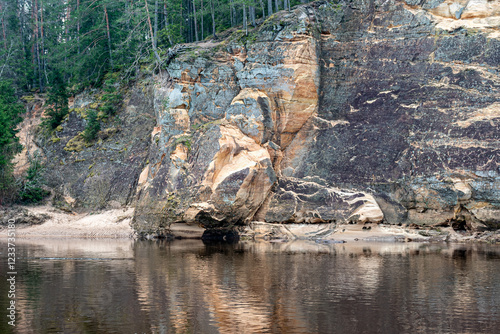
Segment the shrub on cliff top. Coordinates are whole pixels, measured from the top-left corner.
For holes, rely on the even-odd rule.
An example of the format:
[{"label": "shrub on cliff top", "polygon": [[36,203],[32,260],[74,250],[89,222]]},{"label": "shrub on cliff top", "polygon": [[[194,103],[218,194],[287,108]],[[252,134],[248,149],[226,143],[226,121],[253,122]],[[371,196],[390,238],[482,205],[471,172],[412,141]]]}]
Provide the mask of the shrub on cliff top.
[{"label": "shrub on cliff top", "polygon": [[98,132],[100,131],[101,127],[100,123],[98,119],[98,115],[96,111],[94,110],[90,110],[87,114],[87,124],[84,131],[83,131],[82,135],[85,140],[85,141],[89,142],[93,140],[97,137]]},{"label": "shrub on cliff top", "polygon": [[99,108],[99,111],[101,111],[107,116],[111,116],[115,114],[119,107],[122,101],[122,96],[120,92],[116,87],[116,79],[112,76],[107,76],[108,79],[104,81],[102,89],[104,93],[101,98],[102,104]]}]

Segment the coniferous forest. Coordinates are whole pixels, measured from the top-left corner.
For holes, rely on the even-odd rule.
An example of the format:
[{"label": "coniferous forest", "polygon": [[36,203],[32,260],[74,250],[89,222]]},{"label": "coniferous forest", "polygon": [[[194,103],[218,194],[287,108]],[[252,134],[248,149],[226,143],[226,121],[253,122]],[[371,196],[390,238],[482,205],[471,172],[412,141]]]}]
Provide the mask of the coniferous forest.
[{"label": "coniferous forest", "polygon": [[245,29],[256,25],[256,21],[268,17],[276,12],[307,1],[302,0],[108,0],[0,0],[0,196],[3,200],[11,192],[15,181],[12,177],[12,157],[22,149],[17,139],[15,129],[22,120],[23,107],[20,101],[22,96],[37,94],[44,96],[53,107],[47,111],[48,118],[43,124],[49,129],[55,129],[61,122],[67,111],[67,98],[87,88],[100,88],[106,83],[106,74],[122,81],[133,80],[142,65],[154,66],[156,70],[161,67],[169,49],[181,44],[216,38],[218,34],[229,28],[239,26]]},{"label": "coniferous forest", "polygon": [[168,48],[180,43],[190,43],[217,36],[217,33],[231,27],[241,25],[255,25],[256,20],[267,17],[279,10],[287,9],[301,1],[260,0],[36,0],[0,0],[1,47],[0,56],[2,60],[0,71],[0,80],[11,80],[17,90],[44,92],[51,87],[52,77],[55,71],[60,71],[69,89],[76,90],[86,87],[99,85],[104,75],[110,71],[126,70],[131,71],[130,67],[139,62],[147,60],[156,61]]}]

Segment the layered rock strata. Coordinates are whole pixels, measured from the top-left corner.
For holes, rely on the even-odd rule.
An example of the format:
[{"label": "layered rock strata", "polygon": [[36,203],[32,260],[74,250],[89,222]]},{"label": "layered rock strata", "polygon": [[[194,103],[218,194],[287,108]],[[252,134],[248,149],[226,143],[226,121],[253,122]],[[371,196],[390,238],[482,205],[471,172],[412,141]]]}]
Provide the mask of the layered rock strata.
[{"label": "layered rock strata", "polygon": [[198,44],[172,61],[156,81],[153,101],[158,124],[151,136],[149,163],[143,171],[138,186],[138,200],[134,225],[137,231],[146,234],[169,234],[172,222],[207,228],[228,228],[253,221],[288,223],[377,222],[402,222],[437,223],[452,219],[458,206],[489,226],[498,224],[500,211],[499,140],[500,95],[498,66],[500,61],[500,7],[497,2],[484,0],[456,1],[428,0],[352,0],[338,3],[317,2],[297,7],[290,12],[281,12],[267,19],[248,36],[238,31],[222,42]]}]

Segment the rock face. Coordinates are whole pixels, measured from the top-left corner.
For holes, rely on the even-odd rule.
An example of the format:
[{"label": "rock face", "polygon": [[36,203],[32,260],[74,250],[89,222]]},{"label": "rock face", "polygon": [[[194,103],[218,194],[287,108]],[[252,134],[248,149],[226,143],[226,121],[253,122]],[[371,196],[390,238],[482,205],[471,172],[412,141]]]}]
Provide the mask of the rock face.
[{"label": "rock face", "polygon": [[140,83],[128,90],[117,115],[104,122],[98,139],[89,145],[76,139],[85,126],[84,111],[95,108],[97,93],[78,96],[73,103],[72,112],[52,139],[36,142],[47,160],[45,178],[55,193],[54,202],[59,205],[90,210],[128,205],[135,206],[134,229],[143,235],[165,235],[183,231],[184,235],[194,235],[205,229],[225,230],[252,222],[313,224],[338,222],[456,224],[475,231],[500,226],[500,176],[499,161],[500,139],[500,2],[485,0],[346,0],[339,3],[316,2],[278,13],[267,19],[246,36],[239,30],[221,41],[197,43],[189,46],[154,77],[151,90]]},{"label": "rock face", "polygon": [[46,183],[54,190],[53,205],[69,210],[84,211],[108,208],[117,208],[132,204],[139,176],[146,162],[150,140],[150,135],[155,123],[151,97],[140,88],[131,88],[124,97],[123,104],[118,108],[116,116],[101,121],[101,130],[96,139],[89,143],[82,141],[78,134],[84,130],[86,122],[84,115],[88,110],[96,108],[99,92],[85,93],[76,97],[72,102],[69,116],[52,138],[48,139],[38,135],[38,147],[42,147],[46,166],[44,176]]},{"label": "rock face", "polygon": [[414,222],[437,223],[453,217],[457,205],[485,223],[497,223],[500,215],[499,137],[500,97],[498,68],[500,61],[500,5],[495,1],[467,0],[351,0],[337,4],[319,2],[297,7],[290,12],[281,12],[266,20],[247,37],[239,31],[223,42],[197,44],[191,51],[176,58],[156,81],[153,101],[158,124],[152,134],[149,161],[140,178],[134,227],[143,234],[168,234],[171,222],[210,228],[229,228],[252,221],[302,223],[346,221],[361,222]]}]

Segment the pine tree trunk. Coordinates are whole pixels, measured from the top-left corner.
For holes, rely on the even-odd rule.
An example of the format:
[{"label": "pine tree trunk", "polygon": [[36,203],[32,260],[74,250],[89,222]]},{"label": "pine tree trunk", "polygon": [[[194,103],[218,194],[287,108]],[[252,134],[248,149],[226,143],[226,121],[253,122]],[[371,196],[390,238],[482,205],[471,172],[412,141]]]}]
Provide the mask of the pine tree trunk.
[{"label": "pine tree trunk", "polygon": [[246,10],[246,6],[247,5],[243,4],[243,23],[245,31],[245,35],[247,36],[248,35],[247,18]]},{"label": "pine tree trunk", "polygon": [[77,36],[77,53],[80,54],[80,13],[79,9],[80,5],[80,0],[77,0]]},{"label": "pine tree trunk", "polygon": [[168,13],[167,8],[167,4],[166,0],[164,0],[163,5],[164,24],[164,28],[167,29],[168,27],[168,20],[167,15]]},{"label": "pine tree trunk", "polygon": [[197,43],[199,41],[198,34],[197,17],[196,11],[195,0],[192,0],[193,10],[194,27],[195,33],[195,37]]},{"label": "pine tree trunk", "polygon": [[[31,45],[32,65],[35,66],[36,56],[35,48],[36,40],[36,32],[35,27],[33,27],[32,32],[32,37],[31,41],[33,41],[33,43]],[[32,0],[31,20],[36,26],[36,23],[34,23],[35,11],[34,0]],[[33,85],[35,86],[35,81]]]},{"label": "pine tree trunk", "polygon": [[214,5],[213,1],[215,0],[210,0],[211,2],[211,8],[212,24],[212,28],[213,38],[215,39],[217,38],[216,33],[215,13]]},{"label": "pine tree trunk", "polygon": [[186,5],[186,22],[187,28],[186,26],[187,32],[187,39],[188,43],[191,43],[193,40],[193,21],[191,18],[191,1],[188,1]]},{"label": "pine tree trunk", "polygon": [[155,0],[155,14],[154,31],[154,40],[153,42],[156,48],[157,45],[158,27],[158,0]]},{"label": "pine tree trunk", "polygon": [[233,1],[232,14],[233,14],[235,25],[239,24],[238,23],[238,17],[237,13],[236,6],[234,3],[234,0]]},{"label": "pine tree trunk", "polygon": [[39,1],[35,0],[34,7],[34,12],[35,28],[34,32],[35,36],[35,44],[36,54],[38,69],[38,82],[40,90],[40,92],[43,92],[43,86],[42,71],[40,55],[39,36],[39,32],[38,11],[38,2]]},{"label": "pine tree trunk", "polygon": [[259,0],[262,12],[262,17],[264,18],[266,17],[265,13],[265,9],[264,4],[262,0]]},{"label": "pine tree trunk", "polygon": [[233,2],[234,1],[230,0],[230,17],[231,27],[234,27],[236,25],[235,18],[233,14],[234,7]]},{"label": "pine tree trunk", "polygon": [[279,0],[275,0],[275,6],[276,8],[275,9],[277,13],[279,10]]},{"label": "pine tree trunk", "polygon": [[16,6],[18,11],[19,27],[19,34],[21,37],[22,47],[23,51],[23,55],[26,55],[25,43],[24,34],[24,29],[23,31],[24,23],[24,5],[23,7],[21,3],[21,7],[19,4],[19,0],[16,1]]},{"label": "pine tree trunk", "polygon": [[166,1],[164,1],[164,28],[166,29],[167,33],[167,37],[169,41],[170,44],[173,45],[172,38],[171,40],[170,34],[168,30],[169,25],[168,21],[168,17],[167,6]]},{"label": "pine tree trunk", "polygon": [[66,19],[64,23],[65,27],[65,35],[67,42],[69,39],[69,23],[71,15],[71,6],[69,0],[67,4],[66,15]]},{"label": "pine tree trunk", "polygon": [[195,41],[194,32],[194,25],[192,12],[193,12],[192,6],[192,2],[190,2],[188,6],[189,6],[189,10],[190,14],[188,14],[189,16],[189,20],[190,38],[190,42],[194,42]]},{"label": "pine tree trunk", "polygon": [[111,38],[110,33],[109,20],[106,6],[104,4],[104,12],[105,16],[107,33],[108,45],[110,61],[110,65],[112,69],[114,67],[113,63],[111,45]]},{"label": "pine tree trunk", "polygon": [[273,13],[272,6],[273,8],[272,4],[272,0],[268,0],[268,16],[271,16]]},{"label": "pine tree trunk", "polygon": [[47,85],[48,84],[47,63],[47,57],[45,57],[45,40],[43,14],[43,5],[42,0],[40,0],[40,12],[41,22],[40,26],[41,34],[41,44],[42,62],[42,66],[46,81]]},{"label": "pine tree trunk", "polygon": [[256,26],[255,17],[255,6],[251,6],[249,7],[250,13],[251,23],[254,28]]},{"label": "pine tree trunk", "polygon": [[154,54],[157,60],[157,63],[158,67],[161,63],[161,60],[157,52],[156,47],[154,40],[154,35],[149,11],[148,6],[147,0],[145,0],[145,5],[147,16],[148,26],[149,24],[150,35],[152,42],[152,46]]},{"label": "pine tree trunk", "polygon": [[201,40],[204,40],[204,11],[203,0],[201,0]]},{"label": "pine tree trunk", "polygon": [[185,23],[183,12],[183,3],[181,0],[180,5],[180,15],[182,19],[180,21],[180,34],[183,36],[187,36],[186,34],[186,30],[184,25]]},{"label": "pine tree trunk", "polygon": [[[8,47],[7,44],[6,32],[4,20],[4,13],[2,13],[1,22],[3,33],[4,47],[7,52]],[[2,12],[2,6],[0,2],[0,12]]]}]

